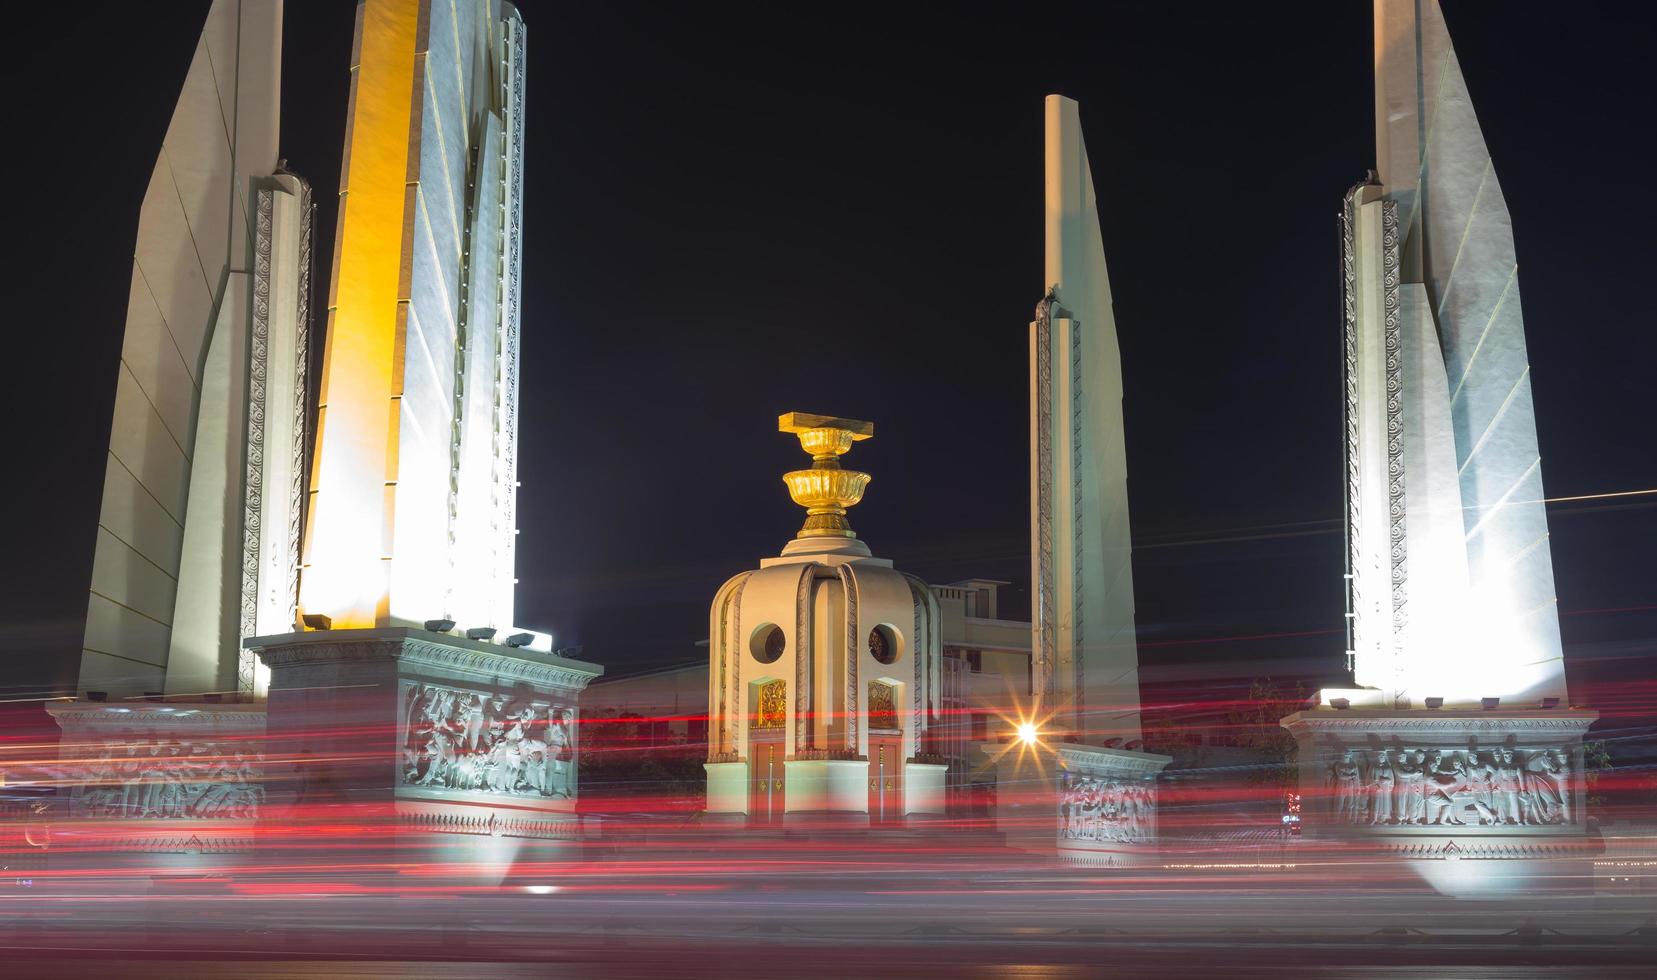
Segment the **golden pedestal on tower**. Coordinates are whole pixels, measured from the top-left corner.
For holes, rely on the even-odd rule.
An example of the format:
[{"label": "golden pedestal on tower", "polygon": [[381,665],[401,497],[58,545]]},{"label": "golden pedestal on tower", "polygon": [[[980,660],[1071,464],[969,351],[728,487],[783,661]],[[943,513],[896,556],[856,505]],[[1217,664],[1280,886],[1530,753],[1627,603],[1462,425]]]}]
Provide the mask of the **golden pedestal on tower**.
[{"label": "golden pedestal on tower", "polygon": [[779,431],[797,434],[802,447],[814,459],[811,468],[788,472],[782,476],[792,499],[807,510],[807,517],[796,537],[783,551],[784,556],[812,552],[841,552],[867,556],[870,552],[850,527],[846,510],[860,501],[872,477],[867,473],[842,468],[839,459],[856,442],[871,438],[875,429],[872,422],[790,411],[778,417]]},{"label": "golden pedestal on tower", "polygon": [[872,437],[874,423],[792,412],[779,416],[779,431],[797,434],[803,449],[813,457],[812,468],[787,472],[783,478],[795,503],[807,509],[807,518],[797,537],[856,537],[847,520],[847,509],[859,502],[871,478],[869,474],[841,468],[838,457],[846,453],[854,443]]}]

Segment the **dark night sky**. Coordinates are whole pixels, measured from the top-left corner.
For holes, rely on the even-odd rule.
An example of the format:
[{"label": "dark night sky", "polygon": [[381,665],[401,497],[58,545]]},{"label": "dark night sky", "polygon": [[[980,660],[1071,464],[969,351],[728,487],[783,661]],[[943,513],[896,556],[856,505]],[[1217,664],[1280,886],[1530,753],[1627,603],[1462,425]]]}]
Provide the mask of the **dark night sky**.
[{"label": "dark night sky", "polygon": [[[1024,5],[992,17],[956,9],[904,14],[883,5],[735,12],[721,6],[526,3],[530,45],[519,618],[617,670],[694,657],[716,585],[784,544],[800,520],[778,477],[805,459],[773,419],[792,408],[875,419],[878,434],[850,457],[875,478],[852,522],[878,553],[936,581],[975,575],[1014,580],[1013,612],[1028,609],[1026,328],[1041,282],[1041,96],[1055,90],[1079,99],[1102,209],[1124,363],[1140,639],[1149,680],[1335,674],[1341,665],[1342,566],[1336,213],[1342,192],[1373,163],[1370,3]],[[0,684],[15,696],[72,681],[78,652],[139,202],[207,6],[201,2],[82,8],[69,72],[57,13],[26,7],[11,68],[41,99],[14,119],[12,241],[31,245],[14,283],[6,583],[0,595]],[[1447,16],[1515,222],[1547,492],[1560,497],[1657,487],[1651,295],[1657,210],[1642,183],[1652,161],[1650,23],[1632,4],[1482,4],[1446,0]],[[1639,679],[1649,709],[1657,630],[1657,499],[1551,507],[1557,586],[1577,699],[1610,703],[1601,686]],[[290,0],[286,28],[283,151],[320,191],[320,243],[331,244],[353,4]]]}]

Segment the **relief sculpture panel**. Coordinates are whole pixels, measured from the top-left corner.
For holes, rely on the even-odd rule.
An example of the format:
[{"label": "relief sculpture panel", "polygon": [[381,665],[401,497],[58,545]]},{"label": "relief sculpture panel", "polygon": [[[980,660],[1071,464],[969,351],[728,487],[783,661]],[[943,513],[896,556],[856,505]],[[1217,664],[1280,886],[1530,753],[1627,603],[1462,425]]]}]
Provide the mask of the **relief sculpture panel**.
[{"label": "relief sculpture panel", "polygon": [[570,800],[574,794],[575,709],[524,693],[504,694],[417,683],[406,685],[403,694],[402,760],[399,769],[400,783],[405,786]]},{"label": "relief sculpture panel", "polygon": [[1141,781],[1109,779],[1067,772],[1062,778],[1059,800],[1059,834],[1061,839],[1127,843],[1148,838],[1154,833],[1152,825],[1154,798],[1152,786]]},{"label": "relief sculpture panel", "polygon": [[76,769],[71,797],[74,810],[82,816],[105,819],[256,819],[266,794],[260,779],[261,756],[231,743],[159,738],[94,743],[66,761]]},{"label": "relief sculpture panel", "polygon": [[1373,826],[1559,826],[1577,823],[1572,801],[1572,775],[1569,754],[1562,748],[1527,750],[1503,747],[1460,749],[1407,746],[1369,750],[1346,748],[1329,767],[1327,779],[1331,815],[1336,823]]}]

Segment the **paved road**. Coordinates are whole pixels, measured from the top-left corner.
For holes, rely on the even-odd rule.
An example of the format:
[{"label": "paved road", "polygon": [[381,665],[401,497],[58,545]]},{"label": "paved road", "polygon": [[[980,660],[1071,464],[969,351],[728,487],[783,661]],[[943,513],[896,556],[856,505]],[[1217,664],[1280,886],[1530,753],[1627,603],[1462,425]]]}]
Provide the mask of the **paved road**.
[{"label": "paved road", "polygon": [[0,943],[10,975],[229,976],[588,976],[841,976],[865,978],[898,974],[950,976],[1246,976],[1375,977],[1646,976],[1657,959],[1657,897],[1536,892],[1501,901],[1453,901],[1405,878],[1330,874],[1326,869],[1086,870],[1029,862],[884,858],[867,863],[840,856],[832,860],[746,860],[739,871],[723,870],[718,860],[663,860],[658,856],[516,877],[504,888],[449,888],[410,879],[199,882],[167,885],[99,881],[0,891]]}]

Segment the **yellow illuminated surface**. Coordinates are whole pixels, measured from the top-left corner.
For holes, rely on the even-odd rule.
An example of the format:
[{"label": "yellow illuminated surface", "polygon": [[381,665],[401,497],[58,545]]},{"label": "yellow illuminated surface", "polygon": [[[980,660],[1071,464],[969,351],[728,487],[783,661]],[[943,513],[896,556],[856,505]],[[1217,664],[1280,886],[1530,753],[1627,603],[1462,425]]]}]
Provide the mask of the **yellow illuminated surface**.
[{"label": "yellow illuminated surface", "polygon": [[300,600],[301,613],[326,613],[335,628],[374,628],[387,605],[401,371],[400,335],[407,300],[402,263],[419,0],[367,0],[361,5],[342,178],[340,215],[320,397],[304,570]]}]

